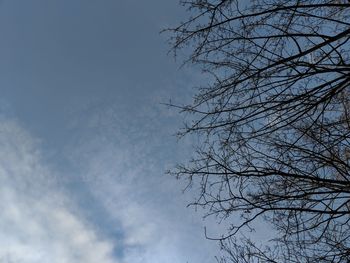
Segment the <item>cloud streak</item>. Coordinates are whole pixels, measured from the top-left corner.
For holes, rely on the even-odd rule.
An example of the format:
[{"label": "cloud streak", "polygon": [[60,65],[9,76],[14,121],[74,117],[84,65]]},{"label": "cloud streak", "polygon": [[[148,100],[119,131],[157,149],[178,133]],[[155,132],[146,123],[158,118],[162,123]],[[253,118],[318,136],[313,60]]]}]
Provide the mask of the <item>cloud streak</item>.
[{"label": "cloud streak", "polygon": [[174,141],[170,141],[171,128],[161,129],[164,118],[172,118],[161,108],[142,108],[134,112],[132,122],[124,118],[124,111],[107,104],[96,112],[88,112],[86,120],[80,116],[78,121],[80,141],[67,145],[66,152],[73,166],[74,174],[65,174],[48,165],[40,141],[34,139],[16,122],[0,119],[0,209],[2,213],[0,220],[0,263],[34,263],[38,262],[69,263],[83,262],[90,263],[100,262],[109,263],[135,263],[212,262],[217,247],[202,236],[204,223],[200,216],[185,208],[186,204],[190,197],[181,195],[181,185],[172,178],[165,176],[164,172],[170,162],[169,156],[178,156],[178,152],[169,152],[169,144],[174,151]]},{"label": "cloud streak", "polygon": [[68,263],[82,262],[91,263],[101,262],[112,263],[118,262],[112,257],[114,246],[110,240],[100,237],[91,225],[79,216],[73,205],[58,189],[56,176],[48,167],[44,165],[36,143],[17,123],[1,119],[0,124],[0,208],[1,212],[0,223],[0,263],[35,263],[39,262]]}]

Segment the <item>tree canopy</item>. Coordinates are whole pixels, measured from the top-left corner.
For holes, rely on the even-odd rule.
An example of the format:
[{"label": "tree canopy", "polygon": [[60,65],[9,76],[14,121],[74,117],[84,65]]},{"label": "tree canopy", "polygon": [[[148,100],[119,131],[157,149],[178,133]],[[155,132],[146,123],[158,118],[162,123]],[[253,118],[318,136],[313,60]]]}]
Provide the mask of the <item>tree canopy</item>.
[{"label": "tree canopy", "polygon": [[[179,106],[191,116],[180,135],[184,136],[191,134],[201,138],[194,159],[172,171],[180,178],[188,178],[193,186],[200,186],[201,192],[192,205],[203,206],[209,214],[219,216],[231,225],[226,232],[217,237],[226,253],[222,262],[348,262],[350,258],[350,41],[350,1],[334,0],[191,0],[181,2],[188,8],[190,16],[176,28],[169,29],[173,51],[186,50],[190,52],[187,63],[200,65],[205,73],[212,77],[212,81],[199,89],[191,104]],[[244,237],[245,231],[253,227],[256,220],[266,220],[276,232],[276,238],[263,247]]]}]

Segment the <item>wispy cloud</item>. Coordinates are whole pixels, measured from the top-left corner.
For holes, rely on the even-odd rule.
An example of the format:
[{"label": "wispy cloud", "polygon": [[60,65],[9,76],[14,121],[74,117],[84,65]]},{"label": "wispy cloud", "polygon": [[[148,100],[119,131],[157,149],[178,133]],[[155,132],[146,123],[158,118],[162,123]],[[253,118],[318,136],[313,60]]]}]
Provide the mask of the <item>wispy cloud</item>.
[{"label": "wispy cloud", "polygon": [[39,141],[34,140],[18,123],[0,119],[0,209],[2,213],[0,217],[0,263],[35,263],[39,262],[68,263],[84,262],[89,263],[101,262],[108,263],[135,263],[212,262],[217,248],[215,244],[206,240],[203,235],[204,221],[190,209],[185,208],[189,196],[181,195],[181,185],[172,178],[165,176],[164,172],[171,158],[179,155],[174,147],[175,139],[169,137],[173,130],[170,124],[166,129],[161,129],[165,118],[173,118],[162,108],[140,108],[126,118],[125,110],[109,105],[97,111],[87,112],[88,117],[79,116],[79,140],[66,146],[66,152],[74,166],[74,174],[63,174],[46,163],[45,151]]},{"label": "wispy cloud", "polygon": [[1,212],[0,221],[0,262],[7,263],[14,262],[35,263],[39,262],[68,263],[82,262],[91,263],[101,262],[114,263],[118,262],[112,256],[114,247],[110,241],[99,236],[92,226],[81,217],[73,205],[58,189],[55,174],[43,163],[36,142],[16,123],[1,119],[0,124],[0,208]]}]

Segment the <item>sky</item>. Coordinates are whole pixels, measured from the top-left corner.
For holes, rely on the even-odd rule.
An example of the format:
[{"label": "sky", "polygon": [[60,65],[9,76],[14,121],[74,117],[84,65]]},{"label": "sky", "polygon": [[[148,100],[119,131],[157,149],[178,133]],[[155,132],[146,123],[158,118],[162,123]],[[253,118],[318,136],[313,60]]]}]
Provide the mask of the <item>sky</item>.
[{"label": "sky", "polygon": [[202,78],[200,73],[189,67],[180,68],[180,63],[167,53],[169,49],[165,35],[158,32],[179,22],[187,15],[177,1],[163,0],[1,0],[0,5],[0,208],[0,263],[30,263],[43,262],[78,263],[136,263],[213,262],[218,248],[214,242],[205,239],[203,230],[206,225],[215,234],[216,222],[203,220],[201,212],[185,206],[194,198],[192,192],[181,193],[186,183],[174,179],[164,172],[190,156],[192,141],[188,138],[178,141],[174,135],[182,124],[182,118],[177,111],[161,104],[170,100],[182,103],[190,100],[194,85]]}]

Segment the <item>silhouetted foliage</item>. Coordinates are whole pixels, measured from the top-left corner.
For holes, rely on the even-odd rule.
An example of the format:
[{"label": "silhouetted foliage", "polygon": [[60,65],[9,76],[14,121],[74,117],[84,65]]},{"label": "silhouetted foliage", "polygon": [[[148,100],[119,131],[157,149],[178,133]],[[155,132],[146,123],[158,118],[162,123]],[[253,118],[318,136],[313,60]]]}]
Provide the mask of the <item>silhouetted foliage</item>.
[{"label": "silhouetted foliage", "polygon": [[[350,1],[302,0],[222,0],[189,0],[182,3],[189,8],[191,17],[170,31],[172,35],[171,41],[174,52],[183,49],[191,52],[187,63],[199,64],[213,80],[208,86],[200,88],[191,105],[180,106],[183,111],[191,114],[191,119],[180,135],[194,134],[201,140],[193,160],[173,172],[180,178],[188,178],[193,186],[200,186],[201,193],[193,205],[204,207],[209,215],[219,216],[226,222],[233,222],[227,232],[217,237],[226,253],[221,262],[350,262],[350,37]],[[270,224],[276,232],[276,239],[261,247],[242,235],[261,219]]]}]

